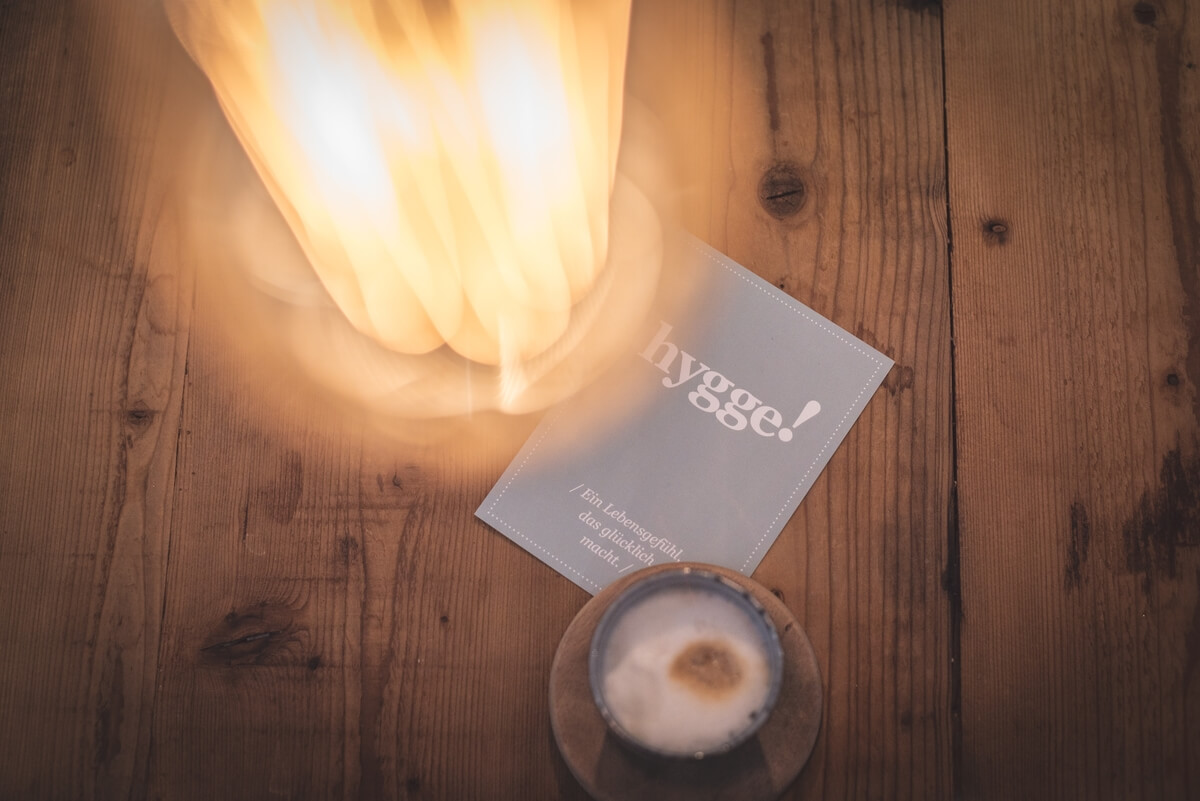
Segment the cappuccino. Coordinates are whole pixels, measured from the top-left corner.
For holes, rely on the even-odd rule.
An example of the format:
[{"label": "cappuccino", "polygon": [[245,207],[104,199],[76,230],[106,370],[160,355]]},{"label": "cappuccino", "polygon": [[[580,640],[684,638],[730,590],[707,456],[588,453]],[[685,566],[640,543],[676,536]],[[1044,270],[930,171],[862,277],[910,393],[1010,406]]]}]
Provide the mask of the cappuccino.
[{"label": "cappuccino", "polygon": [[697,756],[725,750],[751,734],[767,715],[776,676],[773,672],[770,648],[773,639],[764,635],[764,617],[743,597],[710,574],[690,574],[699,580],[685,583],[671,582],[634,600],[608,625],[593,677],[600,700],[623,735],[652,751],[668,755]]}]

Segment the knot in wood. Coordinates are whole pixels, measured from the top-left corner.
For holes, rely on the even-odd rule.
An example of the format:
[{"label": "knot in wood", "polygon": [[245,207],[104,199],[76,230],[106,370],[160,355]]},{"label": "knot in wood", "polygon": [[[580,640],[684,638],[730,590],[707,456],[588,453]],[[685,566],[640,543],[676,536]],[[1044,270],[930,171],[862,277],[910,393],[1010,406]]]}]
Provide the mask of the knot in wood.
[{"label": "knot in wood", "polygon": [[126,423],[131,427],[137,429],[145,428],[151,424],[156,414],[154,410],[148,408],[144,402],[139,401],[124,410]]},{"label": "knot in wood", "polygon": [[982,232],[987,243],[1002,245],[1007,242],[1009,234],[1009,224],[1001,219],[992,218],[984,220],[982,227]]},{"label": "knot in wood", "polygon": [[1136,21],[1140,24],[1150,26],[1155,24],[1157,17],[1157,9],[1151,3],[1145,2],[1137,2],[1133,8],[1133,14]]},{"label": "knot in wood", "polygon": [[759,202],[767,212],[777,219],[784,219],[799,212],[806,202],[807,193],[800,169],[793,163],[781,162],[772,166],[763,176],[759,185]]}]

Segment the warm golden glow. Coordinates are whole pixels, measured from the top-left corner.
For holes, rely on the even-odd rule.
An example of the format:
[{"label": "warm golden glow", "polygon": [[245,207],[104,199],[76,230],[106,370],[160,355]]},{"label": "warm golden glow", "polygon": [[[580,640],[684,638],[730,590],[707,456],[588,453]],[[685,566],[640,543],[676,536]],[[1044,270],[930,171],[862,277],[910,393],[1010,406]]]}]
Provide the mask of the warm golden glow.
[{"label": "warm golden glow", "polygon": [[[631,0],[167,0],[170,17],[179,37],[210,80],[227,117],[329,297],[355,330],[390,354],[452,354],[467,364],[495,367],[495,387],[484,399],[452,404],[451,414],[483,407],[521,411],[541,405],[522,394],[554,369],[596,328],[614,280],[609,255],[610,204],[621,180],[616,169]],[[427,369],[399,361],[394,385],[401,386]],[[633,191],[629,216],[654,216],[642,193]],[[647,302],[645,287],[620,302]],[[636,258],[658,250],[652,242]],[[338,359],[309,352],[304,358]]]}]

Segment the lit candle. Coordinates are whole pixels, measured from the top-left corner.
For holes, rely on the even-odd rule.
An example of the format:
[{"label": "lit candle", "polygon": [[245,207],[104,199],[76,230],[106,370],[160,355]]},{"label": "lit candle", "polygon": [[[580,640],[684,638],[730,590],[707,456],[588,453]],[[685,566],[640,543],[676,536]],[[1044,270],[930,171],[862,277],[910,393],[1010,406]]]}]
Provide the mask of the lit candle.
[{"label": "lit candle", "polygon": [[766,720],[778,695],[782,676],[782,651],[776,630],[765,611],[744,588],[716,574],[690,567],[656,573],[629,586],[604,614],[593,637],[589,666],[592,693],[604,719],[617,735],[641,749],[657,755],[701,758],[728,751],[751,737]]}]

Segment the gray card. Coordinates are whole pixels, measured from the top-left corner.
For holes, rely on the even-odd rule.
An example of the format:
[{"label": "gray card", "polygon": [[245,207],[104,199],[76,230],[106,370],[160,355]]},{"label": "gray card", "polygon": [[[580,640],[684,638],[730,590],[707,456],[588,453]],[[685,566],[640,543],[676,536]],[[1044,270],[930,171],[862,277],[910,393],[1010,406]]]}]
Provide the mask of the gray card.
[{"label": "gray card", "polygon": [[670,561],[697,561],[717,564],[749,575],[755,569],[891,367],[893,361],[739,265],[696,240],[690,239],[671,257],[687,260],[683,270],[701,287],[687,303],[687,314],[655,315],[628,360],[593,387],[549,412],[478,509],[476,515],[587,591],[596,592],[632,569]]}]

